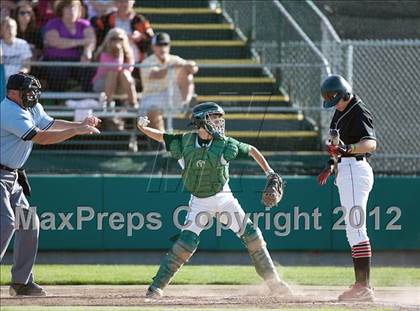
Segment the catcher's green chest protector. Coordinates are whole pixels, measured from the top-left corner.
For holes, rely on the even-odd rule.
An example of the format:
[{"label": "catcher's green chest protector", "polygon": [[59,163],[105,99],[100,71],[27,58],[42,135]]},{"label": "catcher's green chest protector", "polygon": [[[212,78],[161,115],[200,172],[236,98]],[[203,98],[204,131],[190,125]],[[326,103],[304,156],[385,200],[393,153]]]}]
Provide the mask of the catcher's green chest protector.
[{"label": "catcher's green chest protector", "polygon": [[[231,142],[229,138],[218,139],[214,139],[209,147],[197,147],[196,143],[197,139],[197,134],[193,133],[187,133],[183,135],[181,146],[175,141],[170,147],[171,152],[173,157],[179,159],[183,158],[185,165],[182,176],[185,188],[195,196],[200,198],[204,198],[212,196],[216,194],[222,190],[229,177],[229,161],[235,158],[238,153],[238,147]],[[224,160],[222,162],[222,155]]]}]

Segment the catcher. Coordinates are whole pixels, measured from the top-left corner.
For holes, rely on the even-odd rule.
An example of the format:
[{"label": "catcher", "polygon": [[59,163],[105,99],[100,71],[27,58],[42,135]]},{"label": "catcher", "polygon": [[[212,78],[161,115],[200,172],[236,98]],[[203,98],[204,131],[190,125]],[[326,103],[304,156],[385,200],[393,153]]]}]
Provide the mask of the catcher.
[{"label": "catcher", "polygon": [[163,290],[169,283],[177,271],[186,263],[196,250],[199,243],[199,236],[206,220],[201,217],[214,217],[218,215],[229,216],[226,218],[220,217],[220,221],[228,228],[236,233],[246,247],[255,266],[257,273],[263,278],[269,289],[271,294],[284,295],[290,294],[290,290],[287,284],[280,279],[271,258],[260,230],[248,219],[244,230],[242,225],[245,221],[245,213],[237,200],[232,194],[228,184],[229,174],[229,162],[235,159],[251,156],[259,165],[265,173],[268,179],[262,200],[266,207],[273,207],[280,201],[283,191],[283,183],[281,177],[273,171],[261,153],[254,147],[224,135],[225,128],[224,111],[220,106],[212,102],[207,102],[195,106],[192,112],[192,124],[197,127],[197,131],[189,132],[182,134],[167,134],[155,129],[147,127],[149,122],[147,117],[140,117],[137,124],[138,128],[149,137],[160,142],[165,142],[166,146],[172,157],[177,158],[183,170],[182,175],[184,186],[191,194],[189,205],[190,209],[186,217],[185,225],[178,238],[161,263],[160,267],[147,292],[146,297],[151,298],[160,298],[163,294]]}]

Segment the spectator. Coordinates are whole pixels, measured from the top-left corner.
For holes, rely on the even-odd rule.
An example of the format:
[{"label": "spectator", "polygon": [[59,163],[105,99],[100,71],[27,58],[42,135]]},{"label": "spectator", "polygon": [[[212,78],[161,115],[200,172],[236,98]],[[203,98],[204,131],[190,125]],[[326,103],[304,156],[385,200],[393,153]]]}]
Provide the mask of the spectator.
[{"label": "spectator", "polygon": [[10,75],[20,72],[29,73],[30,67],[28,63],[32,57],[32,53],[29,44],[24,40],[16,37],[17,33],[17,24],[15,20],[9,17],[5,17],[1,23],[1,31],[2,39],[0,40],[1,52],[5,66],[5,79],[7,80]]},{"label": "spectator", "polygon": [[17,37],[23,39],[28,42],[31,48],[33,55],[33,59],[38,60],[42,52],[42,38],[40,33],[36,25],[36,20],[34,12],[32,7],[30,3],[26,1],[20,1],[17,6],[15,13],[15,19],[17,22]]},{"label": "spectator", "polygon": [[[111,100],[115,92],[127,94],[128,96],[128,104],[129,104],[135,107],[138,105],[137,94],[134,80],[131,75],[133,68],[125,68],[122,66],[117,67],[99,67],[93,79],[93,88],[95,92],[105,92],[108,100]],[[112,63],[121,65],[126,64],[134,65],[134,59],[132,51],[129,45],[128,38],[123,29],[115,28],[108,32],[103,42],[96,52],[95,60],[104,63]]]},{"label": "spectator", "polygon": [[109,30],[115,27],[120,28],[126,31],[130,42],[130,46],[132,47],[136,62],[141,62],[145,57],[150,47],[150,41],[154,34],[149,22],[142,14],[136,14],[133,8],[135,0],[115,0],[115,4],[117,8],[117,11],[108,14],[94,20],[94,28],[95,26],[98,40],[101,43]]},{"label": "spectator", "polygon": [[[174,109],[181,109],[190,103],[194,92],[193,75],[199,70],[194,61],[187,61],[178,56],[170,54],[170,36],[166,33],[158,33],[152,40],[152,47],[154,54],[145,59],[143,63],[146,67],[141,69],[141,75],[143,86],[142,98],[140,103],[141,109],[145,111],[150,121],[150,126],[163,131],[164,127],[162,112],[168,109],[167,103],[169,102],[169,86],[173,85],[173,93],[172,101]],[[172,75],[169,75],[168,67],[173,68]]]},{"label": "spectator", "polygon": [[[62,0],[57,2],[56,8],[56,18],[50,20],[45,27],[44,50],[44,59],[47,61],[66,61],[87,62],[92,59],[96,41],[94,31],[88,20],[82,19],[80,17],[82,13],[82,6],[80,0]],[[61,91],[65,90],[68,78],[72,77],[80,82],[83,91],[89,91],[92,71],[89,67],[66,67],[47,67],[48,83],[50,89],[56,91]]]},{"label": "spectator", "polygon": [[46,25],[48,21],[55,17],[54,14],[54,10],[53,5],[54,7],[54,1],[48,0],[38,0],[38,2],[35,8],[37,25],[40,29],[41,28]]},{"label": "spectator", "polygon": [[107,14],[115,10],[115,5],[114,1],[110,0],[83,0],[84,5],[87,9],[87,18],[92,21],[92,18],[99,17],[103,15]]},{"label": "spectator", "polygon": [[0,0],[0,8],[1,14],[0,16],[2,20],[6,17],[9,17],[13,14],[11,14],[16,7],[17,0]]}]

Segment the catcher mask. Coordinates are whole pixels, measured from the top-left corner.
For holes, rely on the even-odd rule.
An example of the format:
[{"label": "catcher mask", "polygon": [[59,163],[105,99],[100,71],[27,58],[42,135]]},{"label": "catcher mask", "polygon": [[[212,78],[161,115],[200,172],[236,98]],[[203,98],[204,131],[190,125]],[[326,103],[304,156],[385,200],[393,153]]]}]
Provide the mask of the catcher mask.
[{"label": "catcher mask", "polygon": [[196,125],[198,129],[199,128],[203,128],[212,136],[217,139],[224,137],[225,133],[225,127],[224,110],[220,106],[213,102],[207,102],[198,105],[193,108],[192,115],[192,124]]}]

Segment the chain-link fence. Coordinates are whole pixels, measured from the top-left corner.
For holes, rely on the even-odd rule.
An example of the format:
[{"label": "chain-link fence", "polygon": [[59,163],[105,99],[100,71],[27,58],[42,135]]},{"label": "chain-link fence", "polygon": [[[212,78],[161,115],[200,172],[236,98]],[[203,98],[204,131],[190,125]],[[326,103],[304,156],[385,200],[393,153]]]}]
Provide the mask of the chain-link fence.
[{"label": "chain-link fence", "polygon": [[[262,1],[250,0],[248,1],[221,1],[221,7],[226,15],[231,18],[236,27],[246,36],[249,44],[261,60],[262,63],[282,63],[281,68],[272,69],[273,74],[280,83],[281,88],[288,94],[293,106],[303,110],[306,116],[312,119],[317,124],[322,124],[320,108],[319,86],[322,80],[327,74],[329,69],[318,47],[312,43],[321,39],[322,22],[309,5],[301,1],[298,7],[290,1]],[[306,27],[313,30],[309,36],[300,26],[303,20],[295,19],[295,15],[290,17],[288,9],[306,8],[298,14],[298,17],[306,15],[305,20],[310,23]]]},{"label": "chain-link fence", "polygon": [[[420,118],[418,113],[420,106],[418,99],[420,95],[420,77],[417,73],[420,69],[420,41],[341,41],[334,36],[320,16],[316,12],[309,1],[279,1],[288,13],[328,60],[333,72],[345,76],[353,85],[355,92],[362,97],[373,114],[379,143],[377,152],[371,160],[376,172],[387,174],[420,174],[420,141],[417,136],[420,131]],[[288,93],[294,105],[302,109],[306,116],[313,117],[325,138],[333,111],[320,110],[319,84],[324,74],[321,61],[307,43],[291,24],[284,14],[273,4],[277,1],[251,1],[222,1],[222,8],[227,13],[250,40],[251,44],[263,59],[290,65],[290,67],[279,69],[275,76],[281,81],[281,85]]]},{"label": "chain-link fence", "polygon": [[341,63],[337,64],[338,72],[348,77],[352,82],[355,93],[361,96],[374,115],[374,123],[378,138],[378,148],[375,155],[372,159],[372,163],[377,171],[398,174],[412,174],[420,172],[420,118],[419,114],[420,106],[420,77],[418,73],[420,69],[420,40],[412,41],[402,41],[345,41],[340,44],[342,58]]}]

